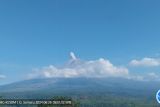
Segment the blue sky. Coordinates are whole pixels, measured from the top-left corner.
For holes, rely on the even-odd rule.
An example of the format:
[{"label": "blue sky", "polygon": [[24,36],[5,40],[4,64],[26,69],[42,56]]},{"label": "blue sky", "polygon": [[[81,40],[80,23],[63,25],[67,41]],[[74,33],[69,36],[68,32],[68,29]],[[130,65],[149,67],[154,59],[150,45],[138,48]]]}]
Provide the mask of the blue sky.
[{"label": "blue sky", "polygon": [[[160,41],[160,20],[159,22],[160,16],[160,1],[158,0],[96,0],[77,0],[79,1],[71,0],[13,0],[15,1],[7,0],[1,0],[0,3],[0,74],[6,75],[6,79],[0,80],[1,84],[19,80],[24,78],[24,76],[34,68],[50,65],[51,64],[56,65],[60,65],[66,62],[69,58],[68,54],[72,51],[79,57],[86,60],[95,60],[102,57],[110,60],[113,64],[118,65],[128,66],[129,62],[134,59],[142,59],[146,57],[159,58],[160,48],[159,49],[160,44],[159,39]],[[156,68],[151,68],[153,69],[160,70],[157,66]],[[136,68],[136,71],[134,72],[142,70]],[[141,71],[149,70],[145,68]],[[131,70],[135,68],[131,68]]]}]

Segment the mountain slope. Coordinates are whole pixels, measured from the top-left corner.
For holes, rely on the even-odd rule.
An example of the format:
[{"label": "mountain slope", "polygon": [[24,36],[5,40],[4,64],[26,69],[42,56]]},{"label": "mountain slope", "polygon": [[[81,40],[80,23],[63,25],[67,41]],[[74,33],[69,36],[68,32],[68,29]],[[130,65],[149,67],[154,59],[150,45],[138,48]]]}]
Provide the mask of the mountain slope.
[{"label": "mountain slope", "polygon": [[150,98],[154,96],[156,92],[160,87],[160,83],[155,81],[137,81],[119,78],[52,78],[48,79],[39,79],[27,80],[10,84],[2,86],[0,86],[0,94],[8,98],[33,98],[31,97],[38,98],[51,97],[55,95],[77,96],[94,96],[109,95],[122,96],[139,97]]}]

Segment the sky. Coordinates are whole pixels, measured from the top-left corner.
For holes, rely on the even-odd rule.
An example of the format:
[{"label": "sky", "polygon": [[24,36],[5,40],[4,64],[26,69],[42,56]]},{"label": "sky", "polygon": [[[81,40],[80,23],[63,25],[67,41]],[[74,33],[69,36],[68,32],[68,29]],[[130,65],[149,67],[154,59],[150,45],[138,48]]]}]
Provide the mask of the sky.
[{"label": "sky", "polygon": [[[158,79],[160,67],[160,35],[160,11],[160,0],[13,0],[1,0],[0,3],[0,79],[0,84],[4,84],[22,80],[30,77],[48,77],[63,76],[68,77],[79,76],[93,76],[97,75],[101,77],[102,75],[121,76],[129,78],[147,78],[138,75],[151,76]],[[70,63],[74,61],[75,67],[73,68]],[[101,71],[103,72],[97,72],[97,70]],[[72,57],[69,57],[70,53]]]}]

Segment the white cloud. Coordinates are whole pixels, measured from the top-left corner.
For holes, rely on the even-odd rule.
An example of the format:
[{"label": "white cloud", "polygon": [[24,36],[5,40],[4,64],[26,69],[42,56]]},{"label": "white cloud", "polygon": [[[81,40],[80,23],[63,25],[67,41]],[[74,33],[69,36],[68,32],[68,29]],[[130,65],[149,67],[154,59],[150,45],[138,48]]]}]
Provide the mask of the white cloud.
[{"label": "white cloud", "polygon": [[160,80],[159,76],[160,77],[158,74],[157,74],[153,72],[149,73],[148,72],[146,79],[148,79],[148,78],[152,80],[158,80],[159,79]]},{"label": "white cloud", "polygon": [[122,77],[127,78],[129,74],[128,69],[124,67],[121,67],[113,65],[109,60],[101,58],[97,60],[85,61],[81,61],[83,60],[77,59],[77,58],[73,52],[70,53],[71,59],[64,67],[59,68],[53,65],[47,66],[40,69],[35,69],[33,73],[29,75],[29,78],[35,78],[40,77],[44,78],[61,77]]},{"label": "white cloud", "polygon": [[160,81],[160,75],[155,73],[156,72],[148,72],[150,73],[145,73],[141,75],[131,75],[127,78],[130,79],[142,81]]},{"label": "white cloud", "polygon": [[144,58],[140,60],[132,60],[130,63],[131,66],[137,66],[150,67],[160,66],[160,59],[153,58],[149,58],[148,57]]},{"label": "white cloud", "polygon": [[[138,74],[133,74],[125,67],[117,66],[112,64],[109,60],[101,58],[97,59],[99,60],[94,60],[84,61],[80,59],[77,58],[73,52],[70,53],[70,58],[71,58],[65,65],[61,67],[57,67],[53,65],[51,65],[37,69],[34,69],[31,74],[30,73],[28,77],[29,79],[38,78],[50,78],[63,77],[67,78],[82,77],[119,77],[123,78],[136,80],[141,81],[145,81],[156,80],[160,81],[160,75],[153,72],[147,73],[149,72],[145,72],[142,74],[136,73]],[[145,58],[141,60],[133,60],[129,63],[133,66],[159,66],[159,61],[155,59],[151,58]]]}]

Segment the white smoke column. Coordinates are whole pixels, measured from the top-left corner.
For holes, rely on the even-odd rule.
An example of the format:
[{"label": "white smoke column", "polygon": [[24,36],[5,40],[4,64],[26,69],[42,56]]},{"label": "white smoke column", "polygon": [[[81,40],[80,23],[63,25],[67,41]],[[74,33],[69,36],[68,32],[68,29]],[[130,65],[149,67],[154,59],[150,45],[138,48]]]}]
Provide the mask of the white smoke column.
[{"label": "white smoke column", "polygon": [[73,52],[70,52],[70,56],[72,60],[77,60],[77,58]]}]

